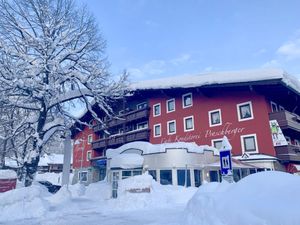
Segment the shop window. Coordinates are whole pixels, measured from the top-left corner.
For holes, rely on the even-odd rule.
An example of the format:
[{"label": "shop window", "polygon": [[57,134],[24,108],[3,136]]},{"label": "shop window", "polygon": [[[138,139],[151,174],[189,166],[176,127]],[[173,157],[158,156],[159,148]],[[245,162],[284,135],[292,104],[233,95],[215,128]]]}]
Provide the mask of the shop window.
[{"label": "shop window", "polygon": [[87,136],[89,137],[88,138],[87,143],[90,144],[92,143],[93,139],[93,135],[91,134]]},{"label": "shop window", "polygon": [[92,152],[91,151],[87,151],[86,160],[89,161],[92,157]]},{"label": "shop window", "polygon": [[297,139],[295,139],[294,142],[296,146],[300,146],[300,141]]},{"label": "shop window", "polygon": [[199,170],[195,169],[194,172],[194,179],[195,187],[197,187],[201,186],[202,182],[201,175],[201,170]]},{"label": "shop window", "polygon": [[172,185],[172,170],[160,170],[160,183],[163,185]]},{"label": "shop window", "polygon": [[173,121],[169,121],[167,122],[167,126],[168,130],[166,131],[168,131],[168,135],[175,134],[176,132],[176,122],[174,119]]},{"label": "shop window", "polygon": [[88,172],[86,171],[82,171],[78,173],[78,177],[79,181],[83,182],[87,182],[88,180]]},{"label": "shop window", "polygon": [[157,177],[156,170],[150,170],[148,171],[149,175],[151,175],[155,181],[157,181]]},{"label": "shop window", "polygon": [[189,116],[191,117],[185,117],[184,120],[184,130],[185,132],[194,130],[194,123],[193,116]]},{"label": "shop window", "polygon": [[242,103],[237,105],[238,117],[239,121],[249,120],[254,118],[253,116],[252,103],[250,102],[244,102],[246,103]]},{"label": "shop window", "polygon": [[277,112],[278,110],[277,104],[276,103],[271,101],[270,104],[271,104],[271,108],[272,112]]},{"label": "shop window", "polygon": [[253,174],[257,172],[256,169],[252,168],[250,169],[249,170],[250,174]]},{"label": "shop window", "polygon": [[222,139],[213,139],[212,141],[211,139],[212,145],[213,147],[219,150],[220,149],[222,148]]},{"label": "shop window", "polygon": [[219,172],[217,171],[209,171],[209,175],[211,183],[212,182],[218,182],[219,180]]},{"label": "shop window", "polygon": [[186,93],[188,94],[184,94],[182,97],[182,100],[183,108],[191,107],[193,104],[192,97],[192,93]]},{"label": "shop window", "polygon": [[160,103],[153,105],[153,117],[160,116],[161,114],[161,107]]},{"label": "shop window", "polygon": [[249,135],[245,135],[241,136],[241,139],[243,152],[250,153],[254,152],[258,152],[256,136],[256,134],[253,134]]},{"label": "shop window", "polygon": [[[177,170],[177,181],[178,185],[183,186],[187,186],[187,187],[191,186],[190,174],[190,170],[180,169],[182,170]],[[186,179],[187,177],[187,181]]]},{"label": "shop window", "polygon": [[140,170],[133,170],[132,173],[133,176],[142,175],[142,171]]},{"label": "shop window", "polygon": [[128,170],[126,171],[122,171],[122,179],[125,179],[132,176],[132,171]]},{"label": "shop window", "polygon": [[209,116],[209,123],[210,127],[221,125],[222,125],[221,110],[219,109],[211,111],[208,112]]},{"label": "shop window", "polygon": [[241,178],[241,171],[238,169],[233,169],[233,178],[235,182],[238,182]]},{"label": "shop window", "polygon": [[136,108],[137,106],[137,110],[147,108],[148,105],[147,102],[143,102],[138,104],[137,104]]},{"label": "shop window", "polygon": [[171,100],[167,100],[167,113],[175,111],[175,99],[169,99]]},{"label": "shop window", "polygon": [[160,137],[161,135],[161,124],[155,124],[154,127],[154,137]]}]

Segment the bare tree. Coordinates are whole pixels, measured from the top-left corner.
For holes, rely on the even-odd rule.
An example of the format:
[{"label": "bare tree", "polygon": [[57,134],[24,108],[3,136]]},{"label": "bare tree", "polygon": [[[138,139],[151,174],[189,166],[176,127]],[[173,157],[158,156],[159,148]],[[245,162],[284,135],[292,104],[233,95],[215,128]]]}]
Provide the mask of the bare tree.
[{"label": "bare tree", "polygon": [[112,110],[108,102],[112,99],[121,97],[126,87],[126,75],[124,74],[118,81],[114,81],[107,69],[108,65],[104,52],[105,48],[105,43],[92,15],[88,13],[85,7],[78,7],[73,0],[0,0],[0,107],[22,109],[26,113],[11,132],[15,134],[28,131],[26,138],[32,145],[27,154],[27,159],[24,164],[26,168],[25,185],[30,185],[36,170],[43,147],[56,132],[66,130],[76,118],[69,112],[74,100],[81,100],[96,119],[100,120],[92,109],[91,100],[108,114],[113,114]]}]

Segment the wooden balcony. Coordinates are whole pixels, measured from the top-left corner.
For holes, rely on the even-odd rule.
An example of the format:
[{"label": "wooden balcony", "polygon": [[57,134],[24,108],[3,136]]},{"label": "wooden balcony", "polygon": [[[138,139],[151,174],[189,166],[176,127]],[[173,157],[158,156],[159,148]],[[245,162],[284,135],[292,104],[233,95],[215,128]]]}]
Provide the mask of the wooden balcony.
[{"label": "wooden balcony", "polygon": [[279,125],[282,130],[286,129],[290,129],[300,132],[300,116],[297,115],[292,113],[285,110],[281,111],[269,113],[269,116],[270,120],[277,120],[277,121]]},{"label": "wooden balcony", "polygon": [[277,158],[282,161],[285,162],[300,162],[300,146],[290,145],[286,145],[288,146],[279,146],[275,147],[276,153]]},{"label": "wooden balcony", "polygon": [[142,130],[137,130],[114,136],[105,139],[101,139],[94,142],[92,144],[93,149],[109,148],[112,147],[117,146],[131,142],[136,141],[149,141],[150,130],[148,129],[140,129]]},{"label": "wooden balcony", "polygon": [[[125,123],[134,122],[132,121],[143,119],[147,119],[148,121],[150,108],[146,108],[142,109],[131,111],[127,113],[123,114],[117,118],[111,119],[107,121],[103,122],[106,123],[106,128],[110,128],[121,125]],[[103,124],[96,124],[93,128],[94,132],[97,132],[102,130],[105,128],[101,125]]]}]

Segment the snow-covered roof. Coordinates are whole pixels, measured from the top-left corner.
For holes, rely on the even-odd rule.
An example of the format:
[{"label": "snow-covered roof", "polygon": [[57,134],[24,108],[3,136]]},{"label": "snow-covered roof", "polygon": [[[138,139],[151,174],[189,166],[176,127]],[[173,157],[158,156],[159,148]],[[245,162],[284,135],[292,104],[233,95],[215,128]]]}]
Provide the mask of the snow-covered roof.
[{"label": "snow-covered roof", "polygon": [[116,155],[111,159],[110,166],[112,168],[119,168],[126,169],[142,167],[143,165],[144,160],[143,156],[140,155],[135,153],[125,153],[123,154]]},{"label": "snow-covered roof", "polygon": [[17,175],[15,171],[11,170],[0,170],[0,179],[13,179],[17,178]]},{"label": "snow-covered roof", "polygon": [[187,142],[164,143],[162,144],[152,144],[148,142],[138,141],[134,142],[133,142],[125,144],[115,149],[108,149],[106,152],[107,157],[110,158],[114,157],[116,155],[120,154],[126,150],[132,149],[139,150],[140,150],[143,155],[157,153],[161,153],[166,152],[166,149],[179,148],[187,149],[189,151],[187,152],[200,153],[204,153],[205,150],[209,151],[213,151],[214,155],[219,155],[219,151],[216,148],[205,145],[198,146],[196,143],[192,142],[187,143]]},{"label": "snow-covered roof", "polygon": [[48,166],[50,164],[63,164],[63,159],[64,155],[62,154],[47,154],[43,155],[40,159],[38,166]]},{"label": "snow-covered roof", "polygon": [[232,71],[224,72],[213,72],[194,75],[175,76],[171,77],[153,80],[149,80],[137,82],[131,85],[131,89],[134,90],[166,89],[177,88],[188,88],[204,86],[210,85],[227,84],[262,81],[279,80],[284,84],[294,90],[300,94],[300,83],[298,79],[288,74],[282,69],[259,69],[255,70]]}]

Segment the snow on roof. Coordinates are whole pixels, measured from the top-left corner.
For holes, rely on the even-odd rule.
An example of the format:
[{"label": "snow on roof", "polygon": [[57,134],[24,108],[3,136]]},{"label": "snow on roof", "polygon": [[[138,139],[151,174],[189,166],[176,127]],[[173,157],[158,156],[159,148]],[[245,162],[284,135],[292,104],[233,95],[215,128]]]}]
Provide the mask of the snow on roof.
[{"label": "snow on roof", "polygon": [[125,154],[121,154],[113,156],[110,163],[110,167],[113,168],[120,168],[124,169],[137,168],[142,167],[144,160],[144,159],[141,155],[134,153],[123,153]]},{"label": "snow on roof", "polygon": [[188,142],[163,143],[165,144],[152,144],[148,142],[136,141],[137,142],[133,142],[125,144],[115,149],[108,149],[106,153],[107,157],[110,158],[114,157],[116,155],[120,154],[126,150],[132,149],[136,150],[140,150],[143,155],[157,153],[162,153],[166,151],[166,149],[171,148],[181,148],[188,149],[188,152],[199,153],[204,153],[205,150],[210,151],[212,151],[214,155],[219,155],[219,151],[216,148],[205,145],[198,146],[196,143],[192,142],[186,143]]},{"label": "snow on roof", "polygon": [[0,179],[13,179],[17,178],[17,175],[15,171],[11,170],[0,170]]},{"label": "snow on roof", "polygon": [[226,84],[235,83],[252,82],[259,81],[276,80],[280,80],[287,86],[293,89],[300,94],[300,83],[298,79],[292,76],[287,74],[284,70],[280,69],[259,69],[255,70],[234,71],[222,72],[213,72],[194,75],[175,76],[171,77],[153,80],[149,80],[137,82],[131,85],[132,90],[162,89],[181,88],[187,88],[198,87],[208,85]]},{"label": "snow on roof", "polygon": [[48,166],[50,164],[63,164],[63,159],[64,155],[62,154],[47,154],[43,155],[40,159],[38,166]]},{"label": "snow on roof", "polygon": [[5,158],[5,165],[12,168],[17,168],[21,166],[22,165],[18,165],[17,160],[12,158],[6,157]]}]

